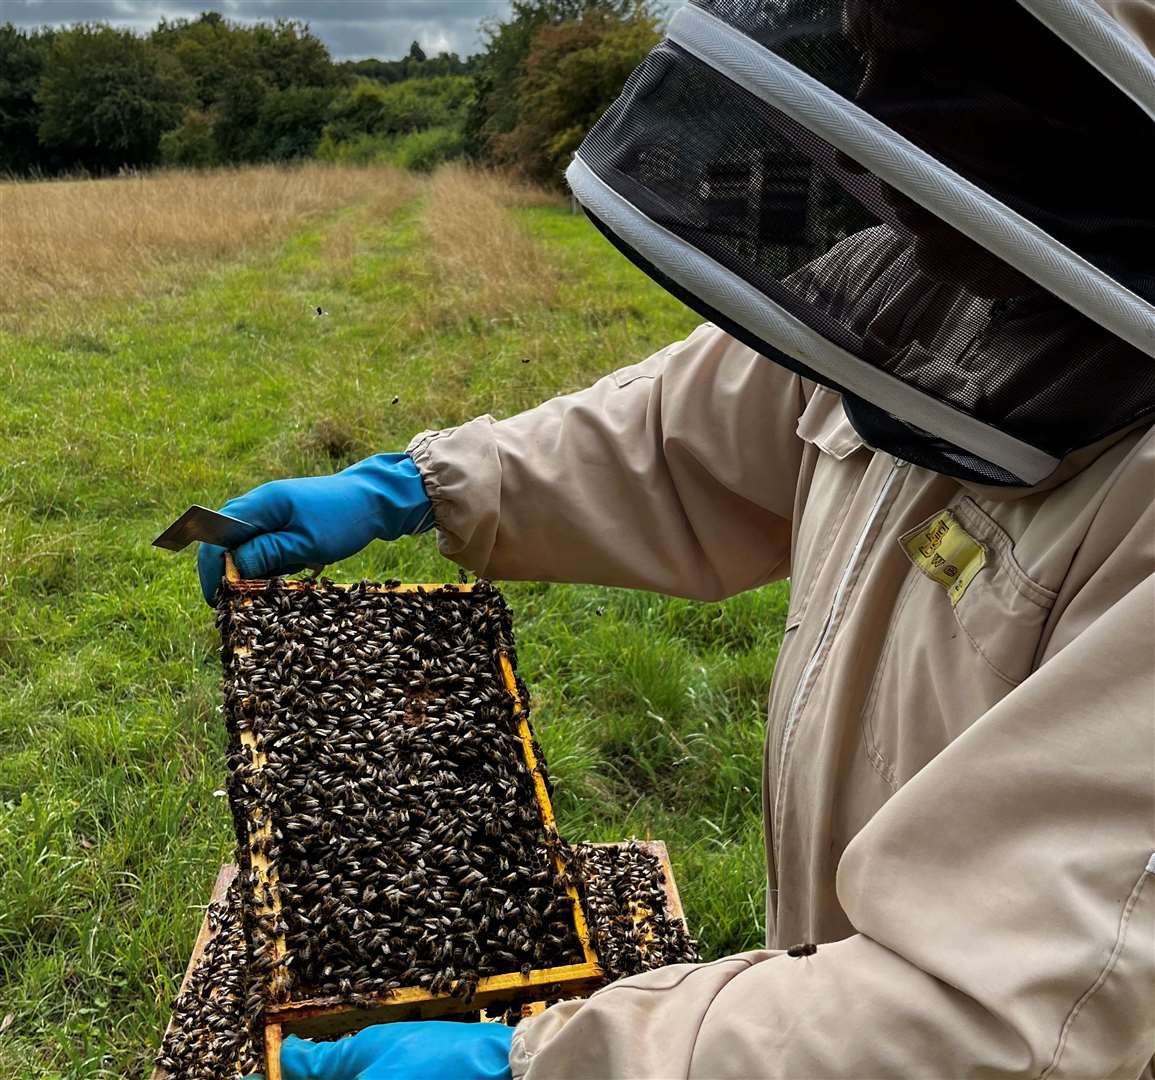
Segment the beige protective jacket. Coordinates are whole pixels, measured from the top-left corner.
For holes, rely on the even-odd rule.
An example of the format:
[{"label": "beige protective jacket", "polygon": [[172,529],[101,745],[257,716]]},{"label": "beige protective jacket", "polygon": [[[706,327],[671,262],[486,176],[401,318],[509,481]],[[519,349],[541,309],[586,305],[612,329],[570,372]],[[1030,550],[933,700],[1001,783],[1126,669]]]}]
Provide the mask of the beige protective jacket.
[{"label": "beige protective jacket", "polygon": [[[516,1078],[621,1077],[1138,1077],[1155,1054],[1155,433],[1146,427],[1066,462],[1061,474],[1038,489],[979,489],[901,462],[865,446],[844,416],[839,396],[806,383],[708,325],[647,360],[501,423],[485,416],[450,431],[423,433],[410,447],[434,503],[443,553],[485,577],[600,583],[713,600],[790,576],[790,610],[770,700],[764,786],[768,871],[767,949],[704,964],[671,967],[613,984],[583,1003],[565,1003],[518,1027],[511,1059]],[[795,959],[778,950],[798,942],[820,943],[816,954]]]}]

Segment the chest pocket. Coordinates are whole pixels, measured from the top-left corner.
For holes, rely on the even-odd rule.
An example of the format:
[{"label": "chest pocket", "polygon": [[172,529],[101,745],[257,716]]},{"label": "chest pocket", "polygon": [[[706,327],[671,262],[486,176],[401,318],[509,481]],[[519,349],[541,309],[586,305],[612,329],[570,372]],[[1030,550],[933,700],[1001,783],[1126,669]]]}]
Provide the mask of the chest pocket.
[{"label": "chest pocket", "polygon": [[864,748],[874,768],[895,791],[1032,671],[1037,647],[1056,594],[1030,578],[1015,559],[1011,537],[969,497],[962,497],[899,539],[912,565],[898,599],[889,632],[861,717]]},{"label": "chest pocket", "polygon": [[[811,472],[809,483],[805,485],[805,513],[796,506],[795,519],[797,525],[792,544],[791,596],[786,626],[788,631],[798,626],[807,608],[815,584],[828,560],[834,538],[838,535],[871,456],[864,443],[845,415],[839,394],[818,386],[800,416],[797,425],[797,434],[808,446],[804,467]],[[853,463],[849,461],[856,453],[860,461]]]}]

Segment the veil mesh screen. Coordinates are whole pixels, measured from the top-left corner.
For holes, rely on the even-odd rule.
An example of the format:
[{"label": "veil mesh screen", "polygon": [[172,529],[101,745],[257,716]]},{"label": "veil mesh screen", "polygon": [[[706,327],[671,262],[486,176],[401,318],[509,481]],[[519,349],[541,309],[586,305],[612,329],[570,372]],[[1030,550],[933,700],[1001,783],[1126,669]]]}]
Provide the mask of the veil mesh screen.
[{"label": "veil mesh screen", "polygon": [[1141,109],[1016,2],[996,0],[691,0],[855,103],[1145,298],[1155,301],[1155,213],[1152,209],[1150,164],[1155,160],[1155,126]]},{"label": "veil mesh screen", "polygon": [[[663,42],[631,76],[620,97],[589,134],[578,153],[594,172],[643,213],[759,289],[764,295],[834,343],[932,397],[1056,456],[1110,434],[1155,409],[1155,362],[1089,320],[911,201],[783,113],[745,91],[671,42]],[[810,12],[774,43],[786,57],[848,94],[863,82],[868,64],[847,34],[843,4],[701,0],[718,14],[793,9]],[[885,416],[863,404],[861,414],[874,413],[875,446],[906,445],[904,457],[916,461],[915,444],[946,473],[970,475],[978,459],[940,441],[932,454],[922,432],[895,421],[887,443]],[[772,341],[753,346],[774,356]],[[753,36],[768,37],[766,19]]]}]

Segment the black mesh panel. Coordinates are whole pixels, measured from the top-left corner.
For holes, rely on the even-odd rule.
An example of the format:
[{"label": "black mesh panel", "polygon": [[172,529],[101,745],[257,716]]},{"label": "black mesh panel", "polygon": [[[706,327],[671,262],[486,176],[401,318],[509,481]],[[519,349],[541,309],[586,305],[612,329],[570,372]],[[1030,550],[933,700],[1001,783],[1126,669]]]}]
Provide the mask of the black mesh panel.
[{"label": "black mesh panel", "polygon": [[1155,126],[1141,109],[1014,0],[691,0],[846,97],[1147,299],[1155,301],[1155,212],[1152,207],[1151,163],[1155,161]]},{"label": "black mesh panel", "polygon": [[[591,131],[578,154],[605,182],[642,212],[737,275],[827,339],[935,399],[1056,456],[1095,441],[1155,409],[1155,361],[1111,335],[894,190],[784,114],[746,92],[671,42],[661,44],[631,76],[620,98]],[[857,85],[863,76],[861,57],[844,31],[843,5],[812,3],[794,6],[811,12],[780,50],[816,74],[828,66],[843,73],[823,80],[841,89]],[[889,438],[875,416],[871,443],[912,460],[920,432],[894,420]],[[941,442],[930,456],[952,475],[973,474],[973,456]],[[986,465],[988,482],[1010,482],[1005,471]],[[781,361],[772,341],[753,346]],[[740,9],[791,7],[779,0]],[[715,10],[731,6],[724,0],[702,2]],[[864,425],[869,405],[858,411]]]}]

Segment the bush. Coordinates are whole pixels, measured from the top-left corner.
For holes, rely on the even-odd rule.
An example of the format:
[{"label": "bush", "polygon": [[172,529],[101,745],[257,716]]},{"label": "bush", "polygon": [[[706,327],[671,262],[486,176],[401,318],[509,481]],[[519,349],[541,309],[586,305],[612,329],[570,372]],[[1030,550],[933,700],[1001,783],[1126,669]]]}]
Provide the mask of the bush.
[{"label": "bush", "polygon": [[346,141],[336,141],[328,132],[321,140],[315,156],[321,160],[357,165],[387,163],[415,171],[428,172],[444,162],[464,156],[464,138],[459,126],[443,125],[403,135],[362,135]]},{"label": "bush", "polygon": [[361,164],[386,162],[417,171],[429,171],[442,162],[462,156],[464,151],[461,123],[472,94],[472,81],[462,76],[418,78],[385,86],[362,78],[334,102],[315,155],[324,160]]},{"label": "bush", "polygon": [[325,133],[332,142],[351,142],[364,135],[399,135],[452,124],[462,112],[472,92],[471,81],[464,75],[417,79],[386,85],[362,79],[334,102]]},{"label": "bush", "polygon": [[438,126],[396,138],[386,160],[398,166],[421,172],[429,172],[442,163],[464,157],[464,136],[459,126]]},{"label": "bush", "polygon": [[362,135],[343,141],[335,139],[330,131],[325,131],[315,152],[315,157],[324,161],[349,164],[370,164],[386,161],[394,140],[393,136],[371,135]]}]

